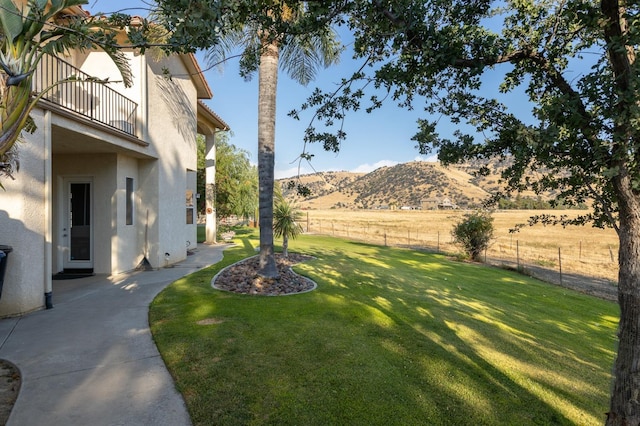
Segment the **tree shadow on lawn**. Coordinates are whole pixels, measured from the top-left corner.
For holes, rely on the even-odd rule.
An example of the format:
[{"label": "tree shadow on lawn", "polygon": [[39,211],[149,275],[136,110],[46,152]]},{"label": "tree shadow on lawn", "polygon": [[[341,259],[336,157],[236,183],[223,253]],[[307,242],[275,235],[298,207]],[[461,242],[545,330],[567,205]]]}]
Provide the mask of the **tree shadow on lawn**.
[{"label": "tree shadow on lawn", "polygon": [[[411,386],[416,404],[423,404],[434,392],[443,396],[435,404],[444,416],[454,411],[473,421],[506,424],[602,424],[607,409],[610,369],[613,362],[617,319],[615,305],[509,272],[472,264],[453,262],[440,255],[354,243],[343,243],[348,247],[324,248],[313,255],[323,258],[297,268],[317,282],[326,297],[328,309],[338,310],[341,303],[364,305],[363,316],[354,319],[374,329],[369,331],[380,347],[391,346],[398,356],[396,363],[408,362],[415,369]],[[331,300],[341,302],[332,308]],[[386,325],[379,323],[383,317]]]},{"label": "tree shadow on lawn", "polygon": [[[319,283],[317,291],[288,297],[260,297],[216,292],[210,288],[210,271],[198,271],[188,284],[172,285],[159,296],[153,315],[164,309],[166,321],[153,327],[155,337],[163,341],[163,355],[176,351],[175,361],[165,357],[187,402],[195,424],[257,423],[266,424],[442,425],[459,424],[507,425],[546,424],[602,424],[607,405],[617,317],[616,305],[503,270],[450,261],[441,255],[348,242],[327,237],[300,237],[291,249],[317,258],[293,268]],[[170,329],[175,325],[207,318],[221,320],[207,326],[189,327],[186,338]],[[254,251],[248,243],[226,252],[221,267]],[[194,296],[187,300],[177,299],[191,291]],[[205,381],[204,389],[188,384]],[[164,331],[170,338],[159,338]]]}]

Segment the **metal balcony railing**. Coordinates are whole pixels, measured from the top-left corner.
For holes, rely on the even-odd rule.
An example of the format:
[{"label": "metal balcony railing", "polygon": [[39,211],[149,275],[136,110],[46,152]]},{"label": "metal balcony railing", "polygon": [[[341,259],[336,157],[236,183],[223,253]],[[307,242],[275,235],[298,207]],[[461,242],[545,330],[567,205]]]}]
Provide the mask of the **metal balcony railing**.
[{"label": "metal balcony railing", "polygon": [[[79,114],[91,120],[122,131],[136,137],[136,116],[137,104],[105,84],[91,79],[91,76],[70,64],[58,58],[48,55],[44,55],[34,74],[33,81],[33,90],[37,93],[46,92],[42,99]],[[54,83],[73,76],[77,79],[51,87]]]}]

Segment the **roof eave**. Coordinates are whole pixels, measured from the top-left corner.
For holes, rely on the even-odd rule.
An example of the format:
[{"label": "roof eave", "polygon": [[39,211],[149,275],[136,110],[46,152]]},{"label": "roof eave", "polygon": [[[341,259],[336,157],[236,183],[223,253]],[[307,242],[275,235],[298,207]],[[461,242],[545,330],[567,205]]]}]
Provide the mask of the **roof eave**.
[{"label": "roof eave", "polygon": [[210,133],[214,133],[211,128],[221,131],[226,131],[230,130],[229,125],[217,114],[211,109],[202,101],[198,101],[198,121],[199,127],[205,124],[208,129]]},{"label": "roof eave", "polygon": [[194,83],[197,90],[197,95],[198,99],[210,99],[214,96],[208,83],[207,82],[194,54],[192,53],[187,54],[181,54],[180,56],[192,79]]}]

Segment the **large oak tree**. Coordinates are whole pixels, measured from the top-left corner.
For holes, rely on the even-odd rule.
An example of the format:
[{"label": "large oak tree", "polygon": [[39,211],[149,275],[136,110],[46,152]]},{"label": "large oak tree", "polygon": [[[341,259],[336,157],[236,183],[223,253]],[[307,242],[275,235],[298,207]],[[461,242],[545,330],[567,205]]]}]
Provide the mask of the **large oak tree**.
[{"label": "large oak tree", "polygon": [[[611,425],[640,425],[640,241],[640,99],[637,55],[640,42],[640,3],[629,0],[330,0],[307,3],[306,19],[292,24],[271,8],[276,3],[297,4],[293,0],[253,2],[252,1],[207,1],[207,7],[188,10],[197,17],[206,16],[207,35],[218,38],[232,22],[240,23],[251,14],[273,36],[296,34],[333,23],[346,26],[354,33],[354,57],[363,61],[362,69],[344,79],[340,88],[329,92],[316,91],[301,109],[314,108],[314,123],[305,136],[308,142],[321,142],[326,149],[337,150],[346,135],[340,126],[348,110],[376,108],[389,99],[406,108],[424,107],[425,118],[417,123],[416,142],[421,153],[437,151],[441,162],[452,163],[477,158],[507,157],[512,164],[502,175],[510,190],[554,191],[567,203],[592,202],[592,212],[572,222],[614,227],[619,237],[619,302],[620,306],[619,343],[607,423]],[[174,21],[174,33],[180,38],[194,31],[196,20]],[[460,128],[452,135],[440,135],[438,121],[445,116]],[[338,126],[337,130],[316,130],[317,121]],[[487,92],[485,85],[499,77],[501,84]],[[544,221],[565,220],[561,218],[538,217]],[[182,7],[198,3],[178,0]],[[376,89],[368,97],[367,88]]]},{"label": "large oak tree", "polygon": [[[209,48],[250,20],[262,29],[264,47],[286,45],[291,38],[337,22],[354,31],[354,56],[363,60],[363,68],[343,81],[342,89],[327,93],[316,91],[304,107],[316,108],[316,119],[339,125],[348,109],[377,108],[383,101],[380,91],[404,108],[425,107],[425,119],[419,121],[415,140],[421,153],[437,150],[441,162],[451,163],[473,158],[508,157],[512,164],[503,175],[511,190],[531,189],[541,192],[551,189],[559,193],[565,203],[591,201],[594,209],[581,220],[615,228],[620,240],[618,289],[620,309],[619,342],[607,425],[640,425],[640,229],[640,123],[638,63],[636,59],[640,42],[640,3],[629,0],[333,0],[305,2],[305,18],[293,21],[287,18],[286,8],[296,7],[302,2],[291,0],[168,0],[159,2],[170,36],[168,44],[173,51]],[[318,132],[310,128],[306,140],[322,142],[327,149],[336,149],[346,136],[339,127],[335,132]],[[446,115],[455,124],[464,124],[452,135],[439,135],[438,119]],[[498,73],[503,82],[492,94],[482,89]],[[366,87],[378,89],[366,100]]]},{"label": "large oak tree", "polygon": [[[404,108],[424,106],[426,119],[419,121],[415,139],[422,154],[437,150],[441,162],[452,163],[469,159],[503,157],[512,163],[503,176],[510,190],[556,191],[565,202],[578,204],[588,200],[593,204],[592,212],[572,222],[614,227],[620,239],[618,292],[620,309],[619,340],[607,425],[640,425],[640,82],[637,58],[640,41],[640,3],[628,0],[404,0],[392,1],[351,1],[343,10],[355,35],[355,56],[369,65],[343,82],[343,89],[328,93],[316,92],[305,107],[315,107],[317,118],[335,122],[344,119],[346,109],[375,108],[381,105],[380,90]],[[339,129],[331,133],[309,132],[308,140],[322,142],[331,150],[346,136]],[[460,127],[451,135],[440,135],[438,122],[444,115]],[[367,102],[359,84],[379,89]],[[535,220],[567,222],[564,218],[539,217]],[[503,80],[498,87],[485,89],[496,78]]]}]

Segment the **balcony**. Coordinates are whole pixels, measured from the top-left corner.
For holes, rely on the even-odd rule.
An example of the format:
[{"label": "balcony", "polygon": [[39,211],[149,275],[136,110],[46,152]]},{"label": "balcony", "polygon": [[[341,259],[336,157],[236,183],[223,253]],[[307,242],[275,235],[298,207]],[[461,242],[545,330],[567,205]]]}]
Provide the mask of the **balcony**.
[{"label": "balcony", "polygon": [[121,131],[136,137],[136,112],[139,105],[106,85],[95,80],[91,80],[91,76],[61,59],[48,55],[44,55],[37,68],[33,78],[33,89],[37,94],[47,89],[55,82],[74,76],[78,81],[70,81],[56,86],[46,91],[43,99],[60,107],[78,114],[88,119]]}]

